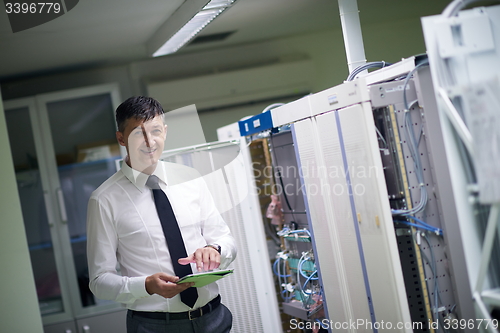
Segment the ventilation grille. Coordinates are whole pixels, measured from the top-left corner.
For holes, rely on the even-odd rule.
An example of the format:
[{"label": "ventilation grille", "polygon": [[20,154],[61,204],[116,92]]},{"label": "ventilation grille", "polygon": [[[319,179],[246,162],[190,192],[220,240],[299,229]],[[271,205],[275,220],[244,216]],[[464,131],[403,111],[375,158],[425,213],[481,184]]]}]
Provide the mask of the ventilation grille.
[{"label": "ventilation grille", "polygon": [[193,45],[206,43],[223,41],[226,39],[236,31],[231,31],[229,32],[218,33],[212,34],[199,36],[193,39],[188,45]]}]

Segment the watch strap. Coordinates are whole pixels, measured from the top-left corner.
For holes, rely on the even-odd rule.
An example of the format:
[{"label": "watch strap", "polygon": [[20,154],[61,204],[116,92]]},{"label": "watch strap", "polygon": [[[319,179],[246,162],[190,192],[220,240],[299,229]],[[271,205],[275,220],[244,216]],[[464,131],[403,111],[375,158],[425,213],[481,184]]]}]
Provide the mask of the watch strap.
[{"label": "watch strap", "polygon": [[219,252],[220,255],[221,253],[221,246],[217,244],[208,244],[204,247],[210,247],[214,249]]}]

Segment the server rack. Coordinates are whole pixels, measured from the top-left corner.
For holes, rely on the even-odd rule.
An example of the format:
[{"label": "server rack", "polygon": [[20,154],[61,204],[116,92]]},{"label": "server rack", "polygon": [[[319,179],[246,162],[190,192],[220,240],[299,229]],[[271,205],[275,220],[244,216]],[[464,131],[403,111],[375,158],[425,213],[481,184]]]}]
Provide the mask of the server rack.
[{"label": "server rack", "polygon": [[434,124],[428,122],[436,112],[436,104],[432,94],[432,85],[425,57],[413,57],[371,76],[343,84],[272,110],[273,125],[278,127],[290,124],[300,177],[322,293],[328,329],[346,331],[372,331],[385,330],[433,332],[443,331],[445,321],[454,319],[460,314],[455,279],[460,270],[454,268],[448,250],[449,243],[458,241],[448,236],[443,214],[443,205],[447,200],[448,187],[436,179],[440,166],[440,155],[427,138],[430,131],[435,131]]}]

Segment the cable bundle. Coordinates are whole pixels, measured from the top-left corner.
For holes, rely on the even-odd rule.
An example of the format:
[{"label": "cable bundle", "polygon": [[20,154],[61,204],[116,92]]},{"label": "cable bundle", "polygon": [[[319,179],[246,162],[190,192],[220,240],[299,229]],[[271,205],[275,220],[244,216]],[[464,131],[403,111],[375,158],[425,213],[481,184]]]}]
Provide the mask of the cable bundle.
[{"label": "cable bundle", "polygon": [[384,68],[384,67],[392,65],[392,63],[387,63],[384,61],[378,61],[376,62],[370,62],[357,67],[350,73],[346,80],[347,81],[353,81],[359,73],[371,68]]},{"label": "cable bundle", "polygon": [[420,157],[418,150],[418,146],[420,142],[420,137],[418,141],[415,137],[411,120],[410,109],[411,105],[408,104],[406,93],[406,88],[410,79],[417,70],[421,67],[429,64],[427,59],[415,66],[415,67],[406,77],[403,87],[403,98],[405,110],[405,129],[408,142],[408,146],[415,166],[415,172],[420,188],[420,201],[416,206],[408,210],[392,210],[392,215],[403,215],[405,216],[414,215],[421,211],[425,208],[428,198],[427,190],[425,186],[422,167]]}]

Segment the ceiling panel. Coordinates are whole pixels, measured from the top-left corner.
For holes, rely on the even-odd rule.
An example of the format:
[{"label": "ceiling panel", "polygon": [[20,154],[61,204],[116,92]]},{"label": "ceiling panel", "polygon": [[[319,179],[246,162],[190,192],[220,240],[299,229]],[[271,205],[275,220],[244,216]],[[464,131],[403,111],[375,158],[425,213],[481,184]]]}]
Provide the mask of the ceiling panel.
[{"label": "ceiling panel", "polygon": [[[158,30],[175,12],[182,5],[196,0],[81,0],[72,10],[58,18],[37,27],[16,33],[12,33],[5,10],[0,12],[0,82],[16,78],[58,72],[71,69],[121,64],[148,59],[152,56],[146,51],[146,44]],[[337,0],[238,0],[235,4],[207,27],[200,35],[204,35],[232,31],[236,31],[223,41],[187,46],[180,50],[179,54],[243,44],[330,29],[341,29]],[[422,16],[440,13],[449,1],[445,0],[421,0],[417,1],[403,0],[358,0],[362,28],[374,23],[379,22],[412,18],[417,21]]]}]

